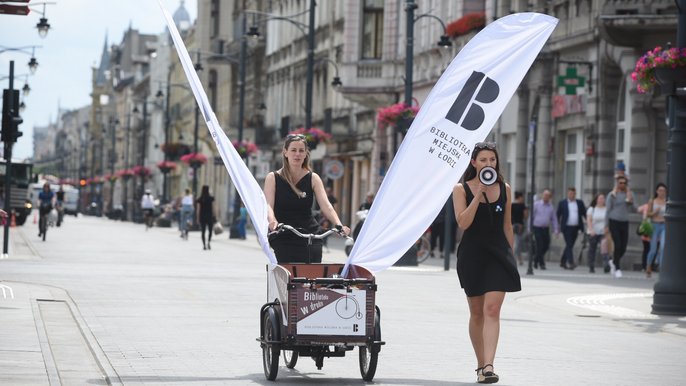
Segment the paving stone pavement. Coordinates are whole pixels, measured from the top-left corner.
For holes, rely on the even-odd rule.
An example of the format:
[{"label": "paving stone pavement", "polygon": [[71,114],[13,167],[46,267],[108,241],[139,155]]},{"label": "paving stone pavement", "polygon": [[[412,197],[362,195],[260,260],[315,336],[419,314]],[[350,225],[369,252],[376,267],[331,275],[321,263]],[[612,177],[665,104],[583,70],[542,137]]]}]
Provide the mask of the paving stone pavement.
[{"label": "paving stone pavement", "polygon": [[[202,251],[199,232],[192,232],[188,241],[181,240],[174,228],[154,228],[146,232],[143,226],[90,217],[67,218],[63,227],[51,229],[45,242],[38,239],[33,225],[11,229],[10,258],[0,260],[0,285],[6,292],[0,294],[0,385],[229,385],[274,384],[263,377],[261,351],[255,339],[259,334],[259,309],[266,300],[266,261],[254,238],[230,241],[225,234],[213,238],[211,251]],[[653,280],[628,271],[622,280],[588,272],[552,269],[522,276],[523,291],[508,295],[502,313],[501,336],[495,365],[504,385],[684,385],[680,371],[686,352],[686,318],[650,315]],[[467,333],[468,310],[454,270],[443,271],[441,259],[431,259],[417,267],[395,267],[377,274],[377,303],[382,311],[383,346],[374,385],[466,385],[475,382],[473,354]],[[301,358],[294,370],[279,368],[278,384],[361,385],[356,351],[343,358],[328,358],[320,371],[309,358]],[[342,242],[330,240],[331,251],[324,254],[325,261],[343,262]]]}]

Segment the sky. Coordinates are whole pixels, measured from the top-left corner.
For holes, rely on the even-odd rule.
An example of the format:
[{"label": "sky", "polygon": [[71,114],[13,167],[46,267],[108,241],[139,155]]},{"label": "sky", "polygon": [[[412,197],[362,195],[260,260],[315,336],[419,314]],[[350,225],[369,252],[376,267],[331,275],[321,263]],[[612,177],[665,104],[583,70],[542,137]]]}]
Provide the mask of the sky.
[{"label": "sky", "polygon": [[[13,158],[21,159],[33,156],[33,126],[46,126],[57,119],[58,109],[76,109],[90,104],[92,67],[98,66],[106,36],[110,45],[120,43],[129,26],[143,33],[157,34],[166,30],[166,24],[157,0],[49,0],[46,9],[46,16],[51,27],[46,38],[40,38],[35,27],[41,16],[43,5],[32,6],[32,11],[28,16],[0,15],[0,51],[8,47],[43,46],[35,49],[35,57],[39,64],[36,74],[27,77],[18,75],[29,74],[28,63],[32,55],[8,51],[0,53],[0,79],[8,76],[10,59],[15,61],[15,89],[21,89],[27,79],[31,90],[24,100],[26,108],[22,115],[24,122],[19,128],[24,134],[13,147]],[[164,6],[172,15],[182,1],[193,22],[197,14],[197,0],[161,0]],[[0,81],[1,88],[8,88],[10,82],[4,79]],[[40,1],[33,0],[34,5]]]}]

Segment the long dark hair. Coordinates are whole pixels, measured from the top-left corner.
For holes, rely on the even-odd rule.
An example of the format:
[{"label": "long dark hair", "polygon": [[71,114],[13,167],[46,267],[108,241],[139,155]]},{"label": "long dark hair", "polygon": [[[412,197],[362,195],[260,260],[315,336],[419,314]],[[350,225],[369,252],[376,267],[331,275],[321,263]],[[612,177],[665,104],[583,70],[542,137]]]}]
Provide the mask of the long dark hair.
[{"label": "long dark hair", "polygon": [[654,190],[654,194],[653,198],[657,198],[658,194],[657,195],[657,191],[660,187],[664,187],[666,191],[667,190],[667,186],[663,183],[661,182],[657,184]]},{"label": "long dark hair", "polygon": [[201,193],[199,199],[202,200],[209,198],[211,196],[209,192],[209,186],[207,185],[203,185],[201,191]]},{"label": "long dark hair", "polygon": [[595,208],[597,205],[598,198],[602,195],[604,195],[603,193],[599,193],[597,194],[596,194],[589,205],[589,207],[591,207]]},{"label": "long dark hair", "polygon": [[[496,182],[501,183],[505,181],[501,174],[499,168],[500,165],[498,152],[497,152],[495,143],[480,142],[476,144],[474,149],[472,153],[471,160],[475,160],[480,152],[486,150],[494,152],[496,159],[496,164],[495,169],[497,174],[497,178]],[[477,172],[475,167],[470,162],[463,176],[463,179],[465,182],[477,178]]]}]

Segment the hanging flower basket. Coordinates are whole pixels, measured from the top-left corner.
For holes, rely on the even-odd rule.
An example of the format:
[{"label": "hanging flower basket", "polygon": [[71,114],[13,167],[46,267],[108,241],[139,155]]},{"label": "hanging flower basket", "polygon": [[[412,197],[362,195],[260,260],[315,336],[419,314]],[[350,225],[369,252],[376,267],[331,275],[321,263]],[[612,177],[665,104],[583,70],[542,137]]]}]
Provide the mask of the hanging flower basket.
[{"label": "hanging flower basket", "polygon": [[131,169],[121,169],[123,170],[119,170],[116,174],[117,175],[125,180],[125,181],[129,179],[135,175],[134,171]]},{"label": "hanging flower basket", "polygon": [[686,86],[686,48],[671,48],[664,51],[661,46],[657,46],[652,50],[647,52],[637,61],[634,72],[630,75],[637,86],[638,93],[646,93],[652,91],[653,87],[659,83],[667,94],[672,94],[676,87],[682,87]]},{"label": "hanging flower basket", "polygon": [[142,178],[148,178],[151,174],[151,173],[150,169],[144,166],[140,165],[133,167],[132,169],[133,173],[137,176],[141,177]]},{"label": "hanging flower basket", "polygon": [[198,168],[207,162],[207,158],[204,154],[200,153],[190,153],[185,155],[180,158],[181,161],[195,169],[196,168]]},{"label": "hanging flower basket", "polygon": [[162,161],[157,164],[157,166],[163,174],[166,174],[176,169],[177,165],[175,162],[171,161]]},{"label": "hanging flower basket", "polygon": [[241,157],[244,158],[249,156],[255,153],[259,150],[256,144],[245,140],[244,140],[239,143],[236,139],[232,143],[234,147]]},{"label": "hanging flower basket", "polygon": [[103,179],[112,183],[116,182],[117,178],[118,180],[118,176],[115,172],[114,174],[107,174],[103,176]]},{"label": "hanging flower basket", "polygon": [[451,37],[455,38],[460,36],[465,35],[472,31],[476,31],[482,29],[485,25],[486,20],[485,13],[481,12],[477,12],[471,13],[465,15],[459,19],[450,23],[446,27],[446,34]]},{"label": "hanging flower basket", "polygon": [[182,156],[183,156],[192,152],[189,146],[183,143],[179,142],[168,142],[161,145],[161,149],[166,156],[171,160],[178,160]]},{"label": "hanging flower basket", "polygon": [[322,142],[327,143],[332,137],[332,135],[320,129],[316,128],[312,128],[306,129],[302,127],[288,133],[291,134],[299,135],[304,135],[308,145],[309,149],[313,150]]},{"label": "hanging flower basket", "polygon": [[87,179],[86,181],[89,185],[93,185],[102,184],[104,181],[103,177],[98,176],[94,176],[94,177]]},{"label": "hanging flower basket", "polygon": [[420,107],[414,106],[409,106],[402,102],[382,108],[377,111],[377,122],[380,128],[384,128],[391,126],[398,127],[404,134],[409,129],[409,125],[418,112]]}]

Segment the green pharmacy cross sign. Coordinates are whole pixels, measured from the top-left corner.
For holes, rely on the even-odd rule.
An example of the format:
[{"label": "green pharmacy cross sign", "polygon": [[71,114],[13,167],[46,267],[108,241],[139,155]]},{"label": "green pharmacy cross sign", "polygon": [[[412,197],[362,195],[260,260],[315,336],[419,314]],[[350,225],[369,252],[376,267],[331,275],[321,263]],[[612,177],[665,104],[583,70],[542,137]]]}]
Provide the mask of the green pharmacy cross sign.
[{"label": "green pharmacy cross sign", "polygon": [[576,95],[578,87],[585,87],[585,77],[577,76],[577,69],[574,67],[567,67],[565,75],[558,76],[558,87],[565,87],[565,95]]}]

